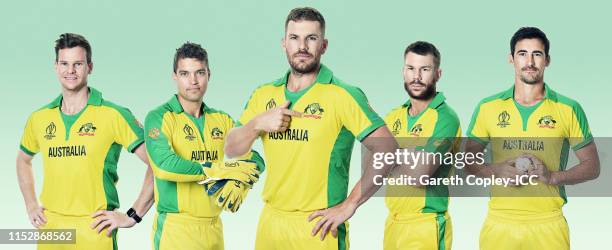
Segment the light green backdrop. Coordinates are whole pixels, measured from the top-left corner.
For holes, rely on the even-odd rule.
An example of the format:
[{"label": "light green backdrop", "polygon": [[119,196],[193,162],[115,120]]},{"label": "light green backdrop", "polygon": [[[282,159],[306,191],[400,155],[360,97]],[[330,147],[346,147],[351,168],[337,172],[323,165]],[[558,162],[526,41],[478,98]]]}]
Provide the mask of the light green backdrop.
[{"label": "light green backdrop", "polygon": [[[0,177],[2,205],[0,209],[0,228],[30,228],[15,176],[15,157],[22,129],[29,113],[55,98],[60,89],[53,70],[53,41],[63,32],[81,33],[88,38],[93,47],[94,72],[89,83],[103,92],[105,98],[128,107],[142,120],[149,110],[167,100],[175,90],[171,78],[172,57],[175,48],[185,41],[199,42],[209,51],[212,77],[205,100],[208,105],[225,110],[237,119],[247,98],[256,86],[279,77],[287,68],[285,56],[280,47],[285,16],[292,7],[307,5],[318,8],[326,18],[329,49],[322,59],[340,78],[363,89],[375,110],[383,114],[405,101],[401,75],[403,49],[414,40],[426,40],[435,44],[442,53],[443,76],[438,85],[461,118],[465,130],[474,107],[481,98],[509,87],[513,80],[513,69],[507,62],[510,36],[521,26],[538,26],[546,32],[551,42],[552,63],[546,72],[546,80],[554,89],[579,101],[586,111],[594,136],[612,136],[609,112],[609,74],[612,38],[609,31],[609,2],[583,1],[569,5],[561,3],[537,3],[533,1],[448,1],[386,1],[332,1],[213,1],[168,1],[164,4],[153,1],[59,1],[14,1],[3,3],[0,12],[0,87],[4,96],[1,101],[4,122],[0,134],[1,165],[6,169]],[[591,249],[603,245],[612,232],[607,225],[612,221],[607,215],[612,209],[612,198],[571,198],[564,210],[570,226],[572,246],[576,249]],[[226,249],[251,249],[262,204],[260,197],[264,176],[237,214],[222,214]],[[479,231],[486,212],[487,198],[454,198],[451,204],[455,249],[477,249]],[[379,249],[382,245],[384,221],[387,213],[382,198],[374,198],[358,210],[350,224],[350,241],[353,249]],[[123,211],[129,208],[139,191],[145,167],[132,155],[124,154],[120,162],[118,187]],[[122,249],[149,249],[152,214],[151,210],[142,223],[119,234],[119,244]],[[42,185],[40,156],[35,158],[34,167],[38,189]],[[354,159],[351,170],[351,187],[356,181],[360,171],[360,164]],[[9,249],[33,249],[33,246],[10,246]],[[603,172],[609,167],[604,158]],[[355,147],[354,158],[358,155],[359,147]]]}]

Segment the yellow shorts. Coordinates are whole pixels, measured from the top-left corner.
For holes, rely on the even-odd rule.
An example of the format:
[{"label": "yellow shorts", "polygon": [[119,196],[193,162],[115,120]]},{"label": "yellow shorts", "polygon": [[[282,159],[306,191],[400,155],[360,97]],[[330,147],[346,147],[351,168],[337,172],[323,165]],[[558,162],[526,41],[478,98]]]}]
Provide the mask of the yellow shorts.
[{"label": "yellow shorts", "polygon": [[501,249],[524,250],[532,249],[536,250],[562,250],[570,248],[569,231],[567,223],[561,211],[535,215],[512,215],[495,211],[489,211],[488,215],[482,228],[480,235],[480,249]]},{"label": "yellow shorts", "polygon": [[95,230],[90,228],[91,223],[95,220],[89,216],[73,216],[63,215],[46,210],[44,212],[48,222],[40,228],[43,229],[76,229],[75,241],[76,240],[74,244],[38,244],[37,250],[75,250],[79,249],[104,250],[118,249],[116,239],[116,229],[110,238],[106,236],[106,230],[104,230],[99,234]]},{"label": "yellow shorts", "polygon": [[320,239],[320,234],[311,237],[311,232],[318,219],[308,222],[308,216],[313,212],[288,212],[275,209],[266,204],[260,216],[257,232],[255,247],[256,250],[310,250],[314,249],[341,250],[345,250],[349,248],[348,235],[348,223],[344,223],[338,227],[338,237],[335,238],[329,233],[322,242]]},{"label": "yellow shorts", "polygon": [[223,230],[221,221],[219,217],[203,218],[190,216],[185,214],[175,213],[157,213],[154,217],[152,234],[154,250],[167,249],[174,250],[178,249],[183,250],[211,250],[224,249],[223,234]]},{"label": "yellow shorts", "polygon": [[451,249],[452,239],[452,225],[450,217],[448,213],[415,213],[413,214],[390,214],[387,219],[385,226],[384,241],[384,250],[404,249],[426,250],[440,250]]}]

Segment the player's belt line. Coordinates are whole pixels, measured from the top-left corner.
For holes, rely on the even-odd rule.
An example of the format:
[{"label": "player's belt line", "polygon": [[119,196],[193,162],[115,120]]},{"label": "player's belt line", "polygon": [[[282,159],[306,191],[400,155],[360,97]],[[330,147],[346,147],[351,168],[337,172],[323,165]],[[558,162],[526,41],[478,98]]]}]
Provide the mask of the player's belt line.
[{"label": "player's belt line", "polygon": [[62,219],[66,219],[81,220],[86,219],[93,220],[91,216],[94,212],[88,215],[69,215],[51,211],[49,210],[44,210],[44,215],[46,216],[57,217],[61,217]]},{"label": "player's belt line", "polygon": [[196,217],[183,213],[166,213],[166,218],[165,223],[178,223],[182,224],[189,223],[210,224],[215,223],[219,218],[219,216],[211,217]]},{"label": "player's belt line", "polygon": [[[438,215],[438,213],[394,213],[396,214],[391,214],[389,215],[392,220],[396,222],[416,222],[430,220],[435,219]],[[449,215],[446,211],[443,216],[448,220],[449,219]]]},{"label": "player's belt line", "polygon": [[282,216],[296,217],[300,218],[307,217],[314,211],[286,211],[278,209],[273,207],[267,203],[266,203],[264,207],[264,209],[268,211],[270,213],[276,214]]},{"label": "player's belt line", "polygon": [[529,223],[539,223],[557,220],[564,217],[562,211],[543,212],[534,214],[523,215],[511,214],[510,213],[493,210],[489,210],[488,217],[493,219],[507,223],[522,223],[520,224]]}]

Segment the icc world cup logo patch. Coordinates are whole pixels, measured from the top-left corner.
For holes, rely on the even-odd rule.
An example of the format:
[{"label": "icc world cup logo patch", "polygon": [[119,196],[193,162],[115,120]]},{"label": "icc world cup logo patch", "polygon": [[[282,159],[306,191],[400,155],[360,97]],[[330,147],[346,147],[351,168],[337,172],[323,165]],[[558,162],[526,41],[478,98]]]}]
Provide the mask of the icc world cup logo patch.
[{"label": "icc world cup logo patch", "polygon": [[44,138],[48,140],[54,139],[56,130],[56,125],[52,122],[46,127],[45,131],[45,135]]},{"label": "icc world cup logo patch", "polygon": [[498,115],[498,122],[497,126],[501,127],[499,128],[504,128],[510,125],[509,119],[510,121],[510,116],[507,111],[504,110],[503,112]]},{"label": "icc world cup logo patch", "polygon": [[183,127],[183,132],[186,134],[185,139],[190,140],[188,141],[193,141],[195,139],[193,127],[192,129],[189,125],[185,124],[184,129]]},{"label": "icc world cup logo patch", "polygon": [[395,136],[399,134],[400,132],[402,127],[400,119],[397,119],[393,124],[392,130],[392,134]]}]

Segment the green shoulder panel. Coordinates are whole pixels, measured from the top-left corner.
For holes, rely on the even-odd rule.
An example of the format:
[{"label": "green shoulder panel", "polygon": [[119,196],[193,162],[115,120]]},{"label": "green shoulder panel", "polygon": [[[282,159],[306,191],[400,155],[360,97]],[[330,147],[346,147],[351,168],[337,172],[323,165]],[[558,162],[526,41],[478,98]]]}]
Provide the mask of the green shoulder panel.
[{"label": "green shoulder panel", "polygon": [[344,83],[339,79],[333,76],[332,81],[332,85],[339,87],[347,92],[355,101],[371,123],[371,126],[362,131],[360,134],[356,135],[356,138],[361,141],[377,128],[381,126],[386,125],[383,120],[370,106],[365,94],[362,90],[357,87]]},{"label": "green shoulder panel", "polygon": [[137,146],[144,142],[144,134],[143,129],[136,118],[130,110],[122,106],[116,104],[106,100],[102,100],[102,106],[108,107],[118,112],[128,125],[135,135],[136,135],[137,139],[129,145],[127,148],[129,152],[133,152]]},{"label": "green shoulder panel", "polygon": [[572,148],[574,151],[579,149],[590,143],[593,139],[585,112],[584,111],[580,104],[576,101],[563,95],[557,93],[557,101],[568,106],[572,108],[572,110],[581,130],[583,139],[579,144],[573,146]]},{"label": "green shoulder panel", "polygon": [[467,137],[471,139],[475,139],[477,141],[482,144],[486,144],[486,142],[480,138],[473,135],[472,132],[473,128],[475,124],[476,120],[480,114],[482,106],[490,102],[501,99],[505,94],[506,94],[507,90],[495,94],[485,98],[480,101],[476,106],[471,118],[470,123],[466,132]]}]

